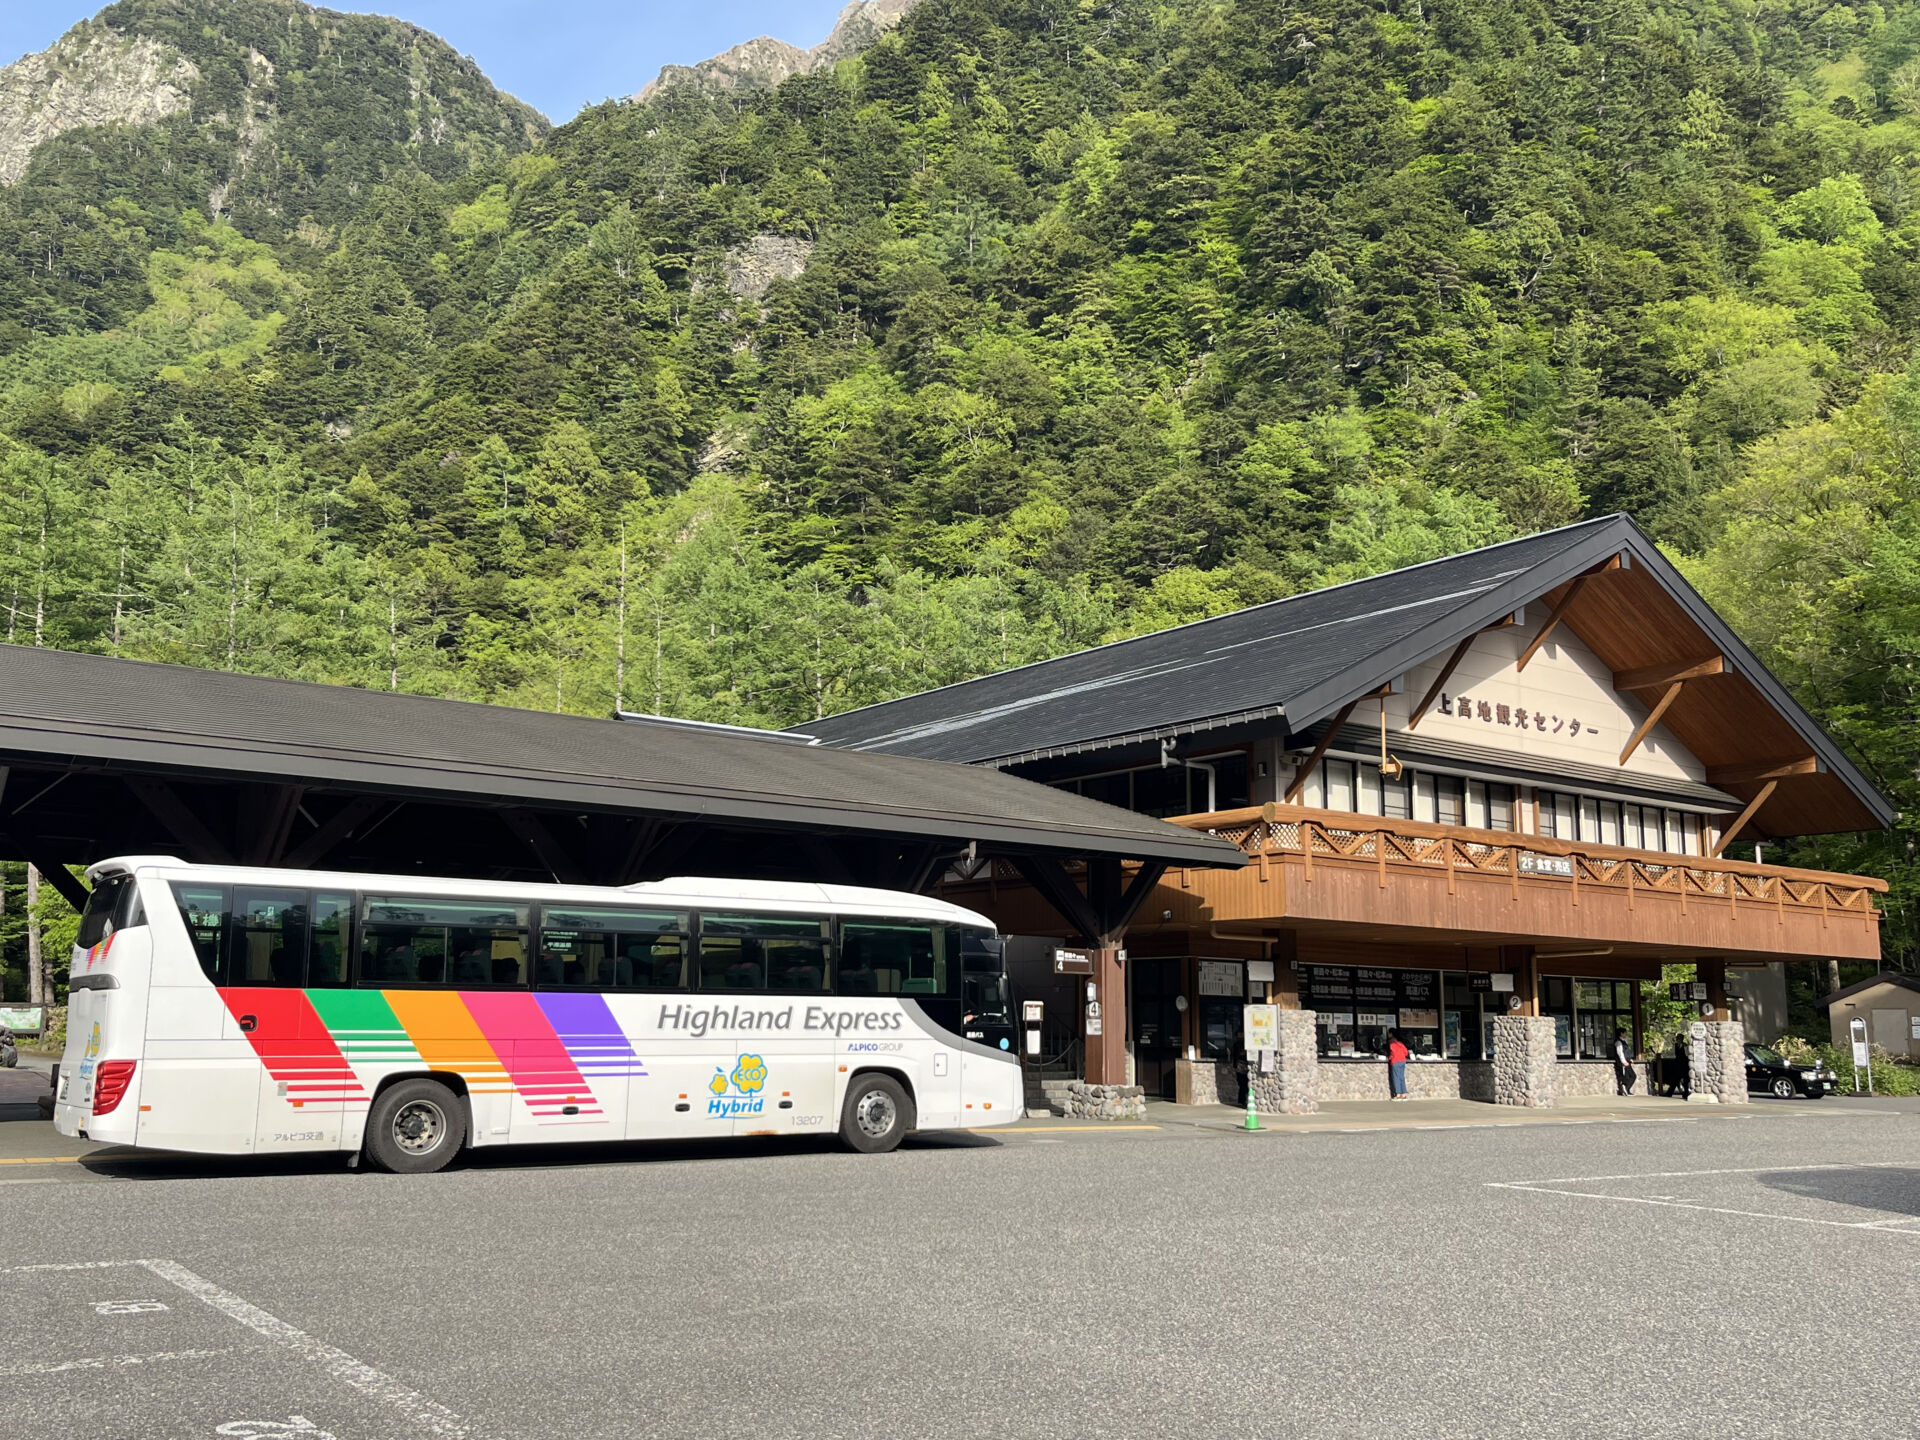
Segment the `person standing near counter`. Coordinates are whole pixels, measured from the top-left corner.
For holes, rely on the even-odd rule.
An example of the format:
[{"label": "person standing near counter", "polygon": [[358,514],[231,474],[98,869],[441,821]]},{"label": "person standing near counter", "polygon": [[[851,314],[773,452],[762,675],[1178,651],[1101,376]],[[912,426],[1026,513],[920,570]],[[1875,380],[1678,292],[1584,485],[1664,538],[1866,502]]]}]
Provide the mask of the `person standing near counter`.
[{"label": "person standing near counter", "polygon": [[1411,1053],[1398,1028],[1389,1031],[1387,1052],[1391,1097],[1395,1102],[1408,1099],[1406,1088],[1406,1067]]}]

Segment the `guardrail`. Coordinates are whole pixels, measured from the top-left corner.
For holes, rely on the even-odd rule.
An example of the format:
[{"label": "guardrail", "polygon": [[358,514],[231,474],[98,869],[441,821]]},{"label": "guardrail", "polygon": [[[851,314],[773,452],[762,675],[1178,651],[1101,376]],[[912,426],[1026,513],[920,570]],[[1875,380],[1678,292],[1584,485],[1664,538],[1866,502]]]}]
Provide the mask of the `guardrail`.
[{"label": "guardrail", "polygon": [[1492,831],[1270,803],[1260,807],[1174,817],[1169,822],[1227,838],[1264,867],[1273,860],[1300,865],[1304,879],[1311,882],[1316,864],[1367,865],[1375,869],[1384,888],[1395,871],[1444,872],[1452,894],[1460,877],[1505,879],[1517,897],[1522,880],[1566,881],[1576,904],[1583,887],[1623,893],[1632,909],[1641,894],[1677,898],[1684,915],[1689,902],[1769,907],[1782,917],[1790,910],[1880,918],[1871,897],[1888,889],[1883,879],[1571,842],[1518,832]]}]

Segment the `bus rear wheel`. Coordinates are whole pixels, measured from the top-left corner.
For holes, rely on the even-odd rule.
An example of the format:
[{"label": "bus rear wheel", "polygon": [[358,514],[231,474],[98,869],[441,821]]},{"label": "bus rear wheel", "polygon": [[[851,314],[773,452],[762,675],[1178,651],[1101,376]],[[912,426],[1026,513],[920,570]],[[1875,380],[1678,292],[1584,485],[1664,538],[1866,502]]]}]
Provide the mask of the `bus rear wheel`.
[{"label": "bus rear wheel", "polygon": [[914,1127],[915,1115],[913,1104],[904,1087],[892,1077],[881,1073],[866,1073],[855,1076],[849,1085],[843,1106],[841,1137],[850,1148],[861,1153],[884,1153],[895,1149]]},{"label": "bus rear wheel", "polygon": [[446,1167],[466,1142],[465,1108],[448,1087],[430,1079],[402,1080],[380,1094],[370,1109],[364,1144],[368,1159],[380,1169],[397,1174],[428,1174]]}]

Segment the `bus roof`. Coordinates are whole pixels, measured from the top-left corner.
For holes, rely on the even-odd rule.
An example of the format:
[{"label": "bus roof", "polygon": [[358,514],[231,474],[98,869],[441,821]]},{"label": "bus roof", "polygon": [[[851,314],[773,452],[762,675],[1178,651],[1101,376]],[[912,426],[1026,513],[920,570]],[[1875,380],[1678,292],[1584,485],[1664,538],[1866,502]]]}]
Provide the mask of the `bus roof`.
[{"label": "bus roof", "polygon": [[87,868],[89,882],[110,873],[158,874],[160,878],[319,889],[391,890],[420,896],[481,897],[549,903],[636,903],[702,908],[725,902],[775,912],[854,914],[916,919],[994,929],[993,922],[981,914],[933,897],[884,889],[804,882],[737,880],[718,877],[681,877],[623,887],[605,887],[505,882],[412,875],[373,874],[243,866],[193,864],[171,856],[130,856],[105,859]]}]

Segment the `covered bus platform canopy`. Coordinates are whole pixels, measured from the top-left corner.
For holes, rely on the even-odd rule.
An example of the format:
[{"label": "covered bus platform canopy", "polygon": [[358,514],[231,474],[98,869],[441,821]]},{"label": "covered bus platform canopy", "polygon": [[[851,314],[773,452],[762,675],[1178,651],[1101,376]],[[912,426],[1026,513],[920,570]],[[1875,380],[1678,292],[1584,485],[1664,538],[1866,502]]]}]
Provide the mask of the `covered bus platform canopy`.
[{"label": "covered bus platform canopy", "polygon": [[86,894],[64,867],[127,853],[174,853],[186,861],[614,885],[689,873],[924,889],[947,865],[1000,857],[1075,912],[1076,923],[1117,934],[1167,867],[1243,866],[1247,858],[1232,843],[984,767],[853,752],[786,735],[648,717],[598,719],[30,648],[0,645],[0,858],[31,861],[76,906]]}]

